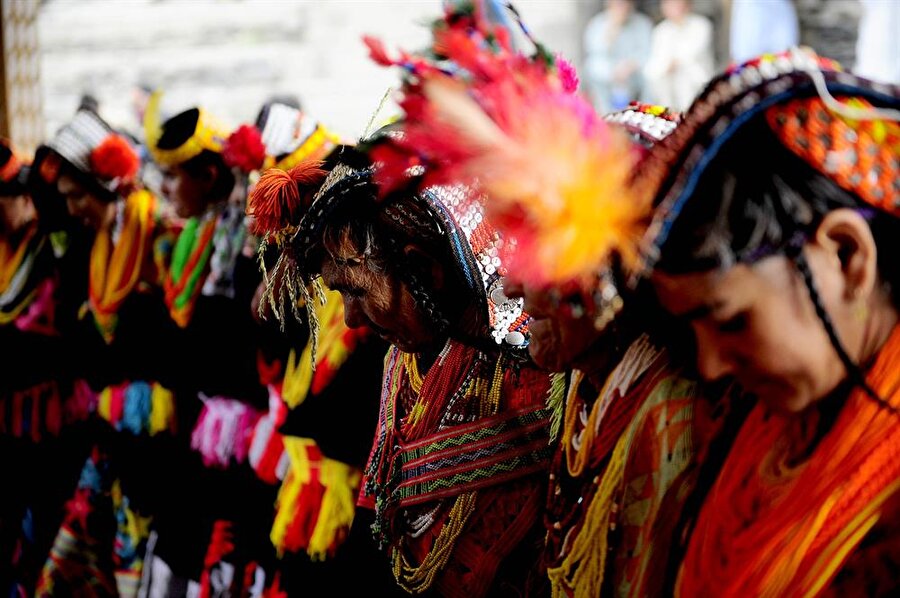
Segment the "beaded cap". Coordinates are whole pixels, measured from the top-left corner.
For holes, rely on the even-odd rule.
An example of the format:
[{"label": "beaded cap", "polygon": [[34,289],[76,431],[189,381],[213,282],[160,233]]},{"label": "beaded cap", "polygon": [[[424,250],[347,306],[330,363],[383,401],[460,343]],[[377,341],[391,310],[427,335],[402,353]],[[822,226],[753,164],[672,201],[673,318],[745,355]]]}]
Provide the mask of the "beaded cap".
[{"label": "beaded cap", "polygon": [[[654,266],[673,226],[687,201],[693,201],[694,193],[706,169],[718,153],[743,126],[754,118],[765,118],[786,147],[840,185],[874,206],[891,211],[898,211],[898,151],[896,115],[884,119],[884,108],[896,110],[900,103],[900,87],[869,81],[842,71],[839,63],[820,57],[809,48],[795,48],[776,55],[766,55],[734,67],[711,81],[685,114],[683,122],[651,151],[635,178],[641,193],[653,197],[656,210],[643,244],[646,272]],[[860,160],[860,151],[866,153],[865,160]],[[882,107],[877,113],[872,106]]]},{"label": "beaded cap", "polygon": [[488,325],[493,342],[513,347],[527,347],[527,316],[523,314],[521,299],[509,299],[502,292],[503,267],[500,257],[502,242],[499,235],[485,219],[480,203],[470,201],[470,191],[462,186],[431,186],[413,195],[401,193],[379,199],[373,178],[374,168],[356,169],[341,163],[333,171],[302,221],[292,243],[295,257],[305,278],[313,278],[317,273],[309,271],[310,256],[320,245],[323,231],[331,214],[346,202],[377,202],[393,224],[412,236],[441,237],[446,241],[467,286],[486,308]]}]

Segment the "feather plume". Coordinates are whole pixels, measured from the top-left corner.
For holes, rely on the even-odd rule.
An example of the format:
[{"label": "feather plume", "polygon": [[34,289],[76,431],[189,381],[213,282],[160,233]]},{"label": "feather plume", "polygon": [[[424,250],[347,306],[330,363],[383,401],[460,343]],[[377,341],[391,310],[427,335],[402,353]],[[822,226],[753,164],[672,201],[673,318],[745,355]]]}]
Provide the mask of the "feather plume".
[{"label": "feather plume", "polygon": [[413,165],[426,166],[423,186],[446,183],[465,183],[473,188],[472,200],[484,198],[486,215],[508,240],[504,263],[512,273],[531,283],[546,284],[590,277],[616,253],[626,266],[637,266],[639,237],[650,209],[649,202],[638,201],[628,183],[639,153],[626,134],[605,122],[586,100],[574,94],[578,79],[571,65],[538,46],[531,57],[512,49],[505,34],[481,15],[478,3],[473,9],[458,9],[433,27],[434,42],[428,53],[412,56],[402,53],[393,60],[379,43],[378,62],[399,65],[406,72],[400,104],[405,114],[402,131],[391,147],[374,151],[379,185],[386,194],[402,181],[401,173]]}]

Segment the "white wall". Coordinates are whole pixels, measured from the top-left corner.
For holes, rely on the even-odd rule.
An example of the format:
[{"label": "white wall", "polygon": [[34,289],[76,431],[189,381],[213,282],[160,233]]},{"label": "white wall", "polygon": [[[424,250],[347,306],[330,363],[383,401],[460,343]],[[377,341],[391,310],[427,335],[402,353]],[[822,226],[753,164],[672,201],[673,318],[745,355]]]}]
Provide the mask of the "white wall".
[{"label": "white wall", "polygon": [[[137,126],[131,105],[133,85],[141,81],[167,89],[166,108],[172,112],[200,103],[232,125],[252,120],[263,101],[274,92],[296,92],[309,112],[350,138],[358,137],[385,90],[399,79],[396,73],[371,63],[360,39],[365,32],[381,37],[392,47],[419,48],[428,41],[427,22],[441,14],[440,0],[278,0],[51,0],[41,7],[39,30],[42,49],[42,81],[48,135],[73,114],[81,94],[88,90],[100,100],[102,113],[112,124],[134,130]],[[536,36],[552,48],[576,57],[582,30],[577,18],[579,2],[562,0],[519,0],[516,4]]]}]

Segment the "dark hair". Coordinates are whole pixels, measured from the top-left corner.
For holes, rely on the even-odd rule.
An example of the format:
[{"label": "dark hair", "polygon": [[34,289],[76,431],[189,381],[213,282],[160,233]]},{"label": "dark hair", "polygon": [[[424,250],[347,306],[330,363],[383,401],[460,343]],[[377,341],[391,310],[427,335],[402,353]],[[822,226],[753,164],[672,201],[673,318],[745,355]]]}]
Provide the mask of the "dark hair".
[{"label": "dark hair", "polygon": [[896,304],[900,307],[900,259],[889,250],[900,236],[900,219],[868,205],[853,193],[844,190],[826,175],[813,168],[782,145],[761,119],[745,126],[708,166],[692,197],[684,206],[662,248],[657,268],[670,273],[695,272],[728,267],[737,262],[752,263],[767,256],[779,253],[794,257],[805,240],[815,232],[825,215],[839,208],[856,209],[867,219],[878,249],[878,267],[881,278]]},{"label": "dark hair", "polygon": [[761,118],[743,128],[707,167],[691,198],[684,206],[662,248],[657,268],[670,273],[696,272],[729,267],[738,262],[753,263],[767,256],[781,254],[792,260],[807,289],[816,312],[850,379],[881,405],[897,411],[867,385],[863,372],[851,359],[842,345],[817,289],[816,283],[803,252],[803,245],[815,232],[824,217],[835,209],[848,208],[857,210],[867,219],[878,250],[878,269],[881,280],[894,305],[900,309],[900,260],[892,250],[900,236],[900,218],[870,206],[789,151],[780,143]]},{"label": "dark hair", "polygon": [[204,149],[201,153],[181,164],[181,168],[191,176],[197,178],[203,177],[211,166],[216,170],[215,181],[211,191],[212,198],[216,200],[229,197],[236,183],[236,179],[232,170],[225,162],[221,154]]},{"label": "dark hair", "polygon": [[103,186],[93,175],[86,173],[61,156],[59,156],[60,164],[56,182],[63,176],[70,176],[85,188],[90,193],[99,200],[107,203],[111,203],[120,199],[121,196]]},{"label": "dark hair", "polygon": [[[210,166],[216,169],[215,182],[211,192],[213,199],[220,199],[229,197],[235,185],[236,181],[233,171],[225,162],[221,154],[204,148],[197,156],[186,161],[180,165],[190,176],[198,178],[204,176]],[[156,146],[162,150],[171,150],[180,147],[192,137],[196,131],[200,116],[200,110],[196,108],[191,108],[168,119],[162,126],[162,132]]]}]

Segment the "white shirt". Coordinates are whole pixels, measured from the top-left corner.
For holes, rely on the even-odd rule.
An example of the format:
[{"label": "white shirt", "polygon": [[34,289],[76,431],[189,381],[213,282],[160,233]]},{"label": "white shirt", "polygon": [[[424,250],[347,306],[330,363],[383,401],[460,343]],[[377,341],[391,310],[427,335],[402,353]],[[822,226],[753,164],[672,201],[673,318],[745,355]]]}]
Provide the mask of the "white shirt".
[{"label": "white shirt", "polygon": [[856,51],[857,62],[853,71],[860,76],[885,83],[900,84],[900,0],[861,0],[863,9],[860,21]]},{"label": "white shirt", "polygon": [[682,111],[686,109],[712,76],[714,72],[714,61],[712,51],[713,28],[710,20],[698,15],[689,14],[679,24],[665,19],[656,26],[653,32],[650,55],[644,71],[646,84],[651,102],[666,106],[673,110]]},{"label": "white shirt", "polygon": [[797,14],[792,0],[733,0],[731,9],[730,46],[731,61],[742,63],[767,53],[777,53],[795,46],[799,43],[799,27]]}]

